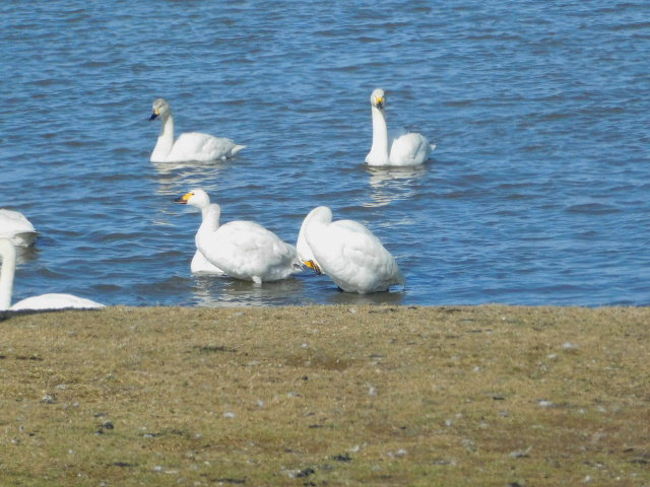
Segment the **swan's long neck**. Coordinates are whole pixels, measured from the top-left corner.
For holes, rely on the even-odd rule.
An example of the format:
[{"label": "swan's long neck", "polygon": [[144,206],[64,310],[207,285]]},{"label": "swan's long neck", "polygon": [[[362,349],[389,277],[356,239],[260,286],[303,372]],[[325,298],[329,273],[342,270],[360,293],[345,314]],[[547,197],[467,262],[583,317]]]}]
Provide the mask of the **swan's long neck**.
[{"label": "swan's long neck", "polygon": [[202,222],[196,234],[196,239],[197,247],[200,239],[213,233],[219,228],[220,208],[218,204],[209,204],[209,205],[201,209],[202,213]]},{"label": "swan's long neck", "polygon": [[375,106],[371,106],[373,132],[372,139],[372,146],[367,158],[367,162],[373,162],[382,163],[387,161],[389,157],[388,136],[388,132],[386,120],[384,112]]},{"label": "swan's long neck", "polygon": [[168,114],[161,119],[161,129],[158,137],[157,142],[151,155],[151,160],[155,162],[164,162],[166,158],[171,151],[174,143],[174,123],[172,115]]},{"label": "swan's long neck", "polygon": [[332,211],[327,207],[317,207],[309,213],[304,222],[304,237],[307,243],[317,241],[319,240],[319,232],[327,232],[327,227],[332,221]]},{"label": "swan's long neck", "polygon": [[0,239],[0,255],[2,258],[2,266],[0,272],[0,310],[5,310],[10,307],[12,294],[16,260],[16,255],[14,246],[8,239]]}]

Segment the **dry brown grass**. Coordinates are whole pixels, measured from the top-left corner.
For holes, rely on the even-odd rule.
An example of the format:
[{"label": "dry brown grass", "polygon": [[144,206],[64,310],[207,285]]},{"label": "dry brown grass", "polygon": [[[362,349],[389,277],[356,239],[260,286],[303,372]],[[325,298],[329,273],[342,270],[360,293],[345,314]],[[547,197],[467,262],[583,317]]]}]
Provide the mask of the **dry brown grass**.
[{"label": "dry brown grass", "polygon": [[650,308],[538,308],[497,306],[412,308],[342,306],[250,309],[112,308],[97,312],[70,312],[13,316],[1,323],[0,484],[27,486],[204,486],[208,485],[289,486],[387,485],[408,486],[650,486],[650,367],[648,359]]}]

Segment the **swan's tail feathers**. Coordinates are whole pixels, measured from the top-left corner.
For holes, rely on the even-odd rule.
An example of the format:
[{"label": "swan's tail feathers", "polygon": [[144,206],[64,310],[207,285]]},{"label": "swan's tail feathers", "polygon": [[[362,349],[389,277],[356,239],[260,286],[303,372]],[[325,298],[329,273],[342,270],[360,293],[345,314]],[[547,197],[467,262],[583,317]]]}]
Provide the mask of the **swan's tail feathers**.
[{"label": "swan's tail feathers", "polygon": [[435,144],[430,144],[430,148],[432,152],[433,151],[436,149],[437,145]]},{"label": "swan's tail feathers", "polygon": [[236,155],[236,154],[248,146],[244,145],[236,144],[231,151],[230,156],[231,154],[231,157]]}]

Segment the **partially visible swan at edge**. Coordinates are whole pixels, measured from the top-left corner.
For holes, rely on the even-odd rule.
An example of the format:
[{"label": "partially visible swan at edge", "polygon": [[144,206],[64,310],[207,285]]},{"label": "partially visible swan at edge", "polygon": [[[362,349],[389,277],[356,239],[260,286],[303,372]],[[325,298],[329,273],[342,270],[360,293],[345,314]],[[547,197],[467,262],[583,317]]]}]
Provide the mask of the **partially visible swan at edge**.
[{"label": "partially visible swan at edge", "polygon": [[173,200],[181,204],[187,204],[202,209],[202,221],[195,238],[197,248],[206,260],[229,276],[238,279],[252,281],[259,284],[265,281],[281,280],[301,270],[295,247],[284,242],[275,234],[257,223],[249,221],[233,221],[220,225],[220,205],[211,204],[208,194],[200,189],[195,189]]},{"label": "partially visible swan at edge", "polygon": [[150,158],[150,162],[162,162],[205,161],[224,160],[232,157],[247,146],[236,144],[233,140],[195,132],[183,133],[174,141],[174,123],[170,106],[166,100],[160,98],[153,101],[152,112],[149,121],[160,118],[162,124],[160,133]]},{"label": "partially visible swan at edge", "polygon": [[0,270],[0,310],[10,310],[14,311],[23,310],[46,310],[71,308],[84,309],[92,309],[105,307],[104,305],[91,300],[68,294],[64,294],[52,293],[26,298],[11,306],[11,300],[15,273],[16,257],[15,247],[9,239],[5,238],[0,238],[0,255],[2,258],[2,266]]},{"label": "partially visible swan at edge", "polygon": [[0,238],[9,238],[14,245],[18,247],[28,247],[33,244],[37,236],[37,232],[31,222],[20,212],[6,209],[0,209]]},{"label": "partially visible swan at edge", "polygon": [[317,272],[328,275],[343,291],[364,294],[388,290],[391,285],[404,284],[404,278],[394,258],[384,247],[380,241],[370,230],[360,223],[352,220],[339,220],[332,223],[332,213],[329,207],[321,206],[314,209],[305,217],[298,236],[297,247],[300,259],[303,263]]},{"label": "partially visible swan at edge", "polygon": [[371,151],[367,154],[365,161],[370,166],[408,166],[420,164],[427,160],[431,151],[435,149],[435,145],[430,144],[424,136],[418,133],[405,133],[389,138],[385,112],[386,96],[384,90],[377,88],[372,93],[370,98],[373,130]]}]

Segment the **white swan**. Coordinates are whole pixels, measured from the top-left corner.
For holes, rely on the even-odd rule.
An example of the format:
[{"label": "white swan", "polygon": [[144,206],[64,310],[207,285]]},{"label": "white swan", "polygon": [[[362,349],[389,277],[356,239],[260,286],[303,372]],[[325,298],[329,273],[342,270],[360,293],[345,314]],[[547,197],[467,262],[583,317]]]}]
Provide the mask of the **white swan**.
[{"label": "white swan", "polygon": [[44,310],[74,308],[81,309],[92,309],[105,307],[105,306],[94,301],[67,294],[52,293],[26,298],[11,306],[11,301],[15,271],[16,259],[16,252],[13,243],[8,238],[0,238],[0,255],[2,258],[2,266],[0,272],[0,310],[10,310],[14,311],[23,310]]},{"label": "white swan", "polygon": [[332,222],[332,211],[327,207],[321,206],[312,210],[303,221],[298,237],[297,248],[302,262],[316,271],[327,275],[344,291],[363,294],[388,290],[391,285],[404,284],[404,279],[394,258],[384,247],[378,238],[362,224],[352,220],[341,220]]},{"label": "white swan", "polygon": [[284,242],[276,235],[259,224],[249,221],[233,221],[220,225],[220,207],[216,204],[211,204],[208,194],[200,189],[194,189],[173,201],[182,204],[188,204],[202,210],[202,221],[195,238],[197,248],[209,262],[229,276],[238,279],[252,281],[259,284],[265,281],[273,281],[283,279],[302,270],[294,247]]},{"label": "white swan", "polygon": [[435,149],[435,145],[430,144],[424,136],[418,133],[405,133],[389,138],[384,107],[386,103],[386,96],[383,89],[378,88],[373,91],[370,98],[373,130],[372,147],[365,160],[368,165],[375,166],[409,166],[421,164],[428,159],[431,150]]},{"label": "white swan", "polygon": [[33,244],[37,236],[37,232],[31,222],[21,213],[16,211],[4,209],[0,209],[0,238],[8,238],[15,246],[22,247],[28,247]]},{"label": "white swan", "polygon": [[174,142],[174,123],[170,106],[166,100],[160,98],[153,101],[152,113],[149,120],[160,118],[162,125],[156,144],[150,157],[150,162],[162,162],[207,161],[224,160],[234,156],[247,146],[236,144],[232,139],[215,137],[207,134],[193,132],[181,134]]}]

